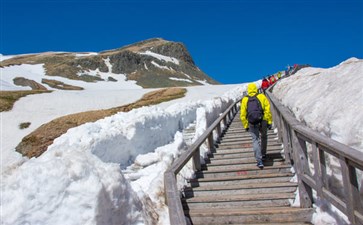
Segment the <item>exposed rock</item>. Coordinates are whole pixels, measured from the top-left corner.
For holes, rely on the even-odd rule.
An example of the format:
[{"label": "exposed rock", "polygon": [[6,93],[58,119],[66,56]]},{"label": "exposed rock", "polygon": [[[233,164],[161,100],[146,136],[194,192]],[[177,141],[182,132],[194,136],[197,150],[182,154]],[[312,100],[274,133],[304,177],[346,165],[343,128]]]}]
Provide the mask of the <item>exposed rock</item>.
[{"label": "exposed rock", "polygon": [[83,90],[83,88],[82,87],[72,86],[74,85],[69,85],[59,81],[48,79],[42,79],[42,83],[49,85],[50,87],[62,90]]},{"label": "exposed rock", "polygon": [[44,86],[36,82],[37,81],[27,79],[23,77],[17,77],[13,79],[14,84],[20,86],[29,87],[33,90],[46,90],[48,89]]},{"label": "exposed rock", "polygon": [[118,81],[116,79],[112,77],[108,77],[107,81],[116,82]]}]

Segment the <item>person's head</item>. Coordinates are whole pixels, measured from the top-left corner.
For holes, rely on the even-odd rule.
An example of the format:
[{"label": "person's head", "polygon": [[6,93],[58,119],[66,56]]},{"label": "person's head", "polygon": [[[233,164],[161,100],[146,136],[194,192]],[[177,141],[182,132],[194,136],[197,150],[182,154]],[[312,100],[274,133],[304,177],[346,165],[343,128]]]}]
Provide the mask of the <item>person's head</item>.
[{"label": "person's head", "polygon": [[250,83],[249,85],[248,83],[247,90],[248,95],[252,96],[253,95],[257,94],[258,92],[257,85],[254,83]]}]

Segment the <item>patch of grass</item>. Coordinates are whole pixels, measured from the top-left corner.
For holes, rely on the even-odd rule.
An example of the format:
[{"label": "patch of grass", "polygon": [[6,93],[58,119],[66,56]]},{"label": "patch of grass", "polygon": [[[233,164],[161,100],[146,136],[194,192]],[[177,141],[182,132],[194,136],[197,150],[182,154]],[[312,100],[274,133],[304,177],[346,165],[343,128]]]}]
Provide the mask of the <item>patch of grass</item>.
[{"label": "patch of grass", "polygon": [[30,122],[22,122],[24,123],[20,123],[19,126],[20,129],[24,129],[28,128],[31,124]]},{"label": "patch of grass", "polygon": [[168,88],[151,92],[146,94],[139,100],[133,103],[126,105],[109,109],[90,111],[63,116],[43,125],[25,137],[23,139],[20,144],[16,147],[16,151],[20,152],[21,154],[30,158],[40,156],[56,138],[67,132],[68,129],[78,126],[88,122],[94,122],[98,120],[115,114],[119,112],[126,112],[139,107],[157,104],[179,98],[184,97],[186,92],[186,88]]},{"label": "patch of grass", "polygon": [[52,91],[42,90],[27,90],[25,91],[0,91],[0,112],[9,111],[12,109],[15,102],[22,97],[32,94],[48,93]]}]

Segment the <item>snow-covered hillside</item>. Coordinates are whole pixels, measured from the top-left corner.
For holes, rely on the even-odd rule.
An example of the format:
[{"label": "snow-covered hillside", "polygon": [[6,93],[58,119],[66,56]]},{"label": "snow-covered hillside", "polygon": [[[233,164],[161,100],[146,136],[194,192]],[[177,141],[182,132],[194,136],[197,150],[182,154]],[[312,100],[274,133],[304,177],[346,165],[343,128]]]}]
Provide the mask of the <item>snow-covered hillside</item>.
[{"label": "snow-covered hillside", "polygon": [[[1,177],[1,222],[5,224],[168,224],[168,212],[163,195],[163,174],[166,169],[186,148],[181,131],[195,121],[200,132],[208,123],[215,118],[232,102],[240,98],[245,88],[245,83],[235,85],[216,85],[188,88],[187,97],[155,106],[141,108],[116,115],[71,129],[55,141],[41,157],[29,159],[23,158],[15,152],[14,148],[19,140],[34,128],[17,135],[21,130],[17,129],[19,121],[24,122],[19,117],[38,125],[54,118],[50,114],[57,111],[56,117],[62,114],[119,105],[130,102],[139,97],[148,90],[143,89],[90,91],[55,91],[54,93],[28,96],[18,101],[12,111],[1,113],[2,126],[1,153],[2,172]],[[309,125],[319,124],[323,127],[330,127],[330,132],[335,139],[344,140],[346,135],[334,130],[347,130],[348,134],[354,127],[349,125],[352,118],[341,116],[354,112],[355,123],[357,127],[362,127],[363,116],[362,89],[363,60],[351,59],[331,69],[308,68],[303,69],[296,74],[280,81],[274,88],[274,94]],[[339,218],[332,216],[333,212],[322,208],[319,214],[315,216],[315,224],[341,224]],[[355,133],[354,140],[344,144],[351,144],[362,151],[362,128]],[[357,103],[353,108],[349,105],[340,106],[348,98]],[[309,93],[315,93],[317,97],[313,106]],[[332,115],[329,120],[323,120],[319,115]],[[8,130],[14,133],[3,138],[3,134]],[[319,97],[333,95],[335,97]],[[31,113],[33,117],[25,117]],[[307,110],[312,107],[315,111]],[[41,111],[47,112],[45,116]]]}]

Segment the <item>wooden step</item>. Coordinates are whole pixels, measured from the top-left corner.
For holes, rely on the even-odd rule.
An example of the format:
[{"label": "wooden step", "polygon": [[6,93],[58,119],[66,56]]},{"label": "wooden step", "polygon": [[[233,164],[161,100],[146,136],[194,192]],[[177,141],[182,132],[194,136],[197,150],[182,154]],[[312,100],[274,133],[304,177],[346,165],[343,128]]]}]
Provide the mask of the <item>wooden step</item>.
[{"label": "wooden step", "polygon": [[250,208],[261,207],[261,206],[266,207],[289,207],[291,204],[292,199],[283,198],[285,199],[262,199],[254,201],[242,201],[220,202],[211,202],[207,203],[203,202],[188,202],[188,203],[183,200],[182,203],[183,209],[188,210],[209,209],[207,210],[216,209],[227,209],[242,208],[246,208],[246,209]]},{"label": "wooden step", "polygon": [[[244,130],[246,129],[243,128],[231,128],[233,129],[224,130],[223,135],[222,133],[223,137],[230,136],[240,136],[251,137],[251,133]],[[276,135],[278,134],[273,131],[269,130],[267,132],[268,136],[272,135]]]},{"label": "wooden step", "polygon": [[[238,171],[260,170],[256,165],[256,163],[252,163],[250,164],[246,164],[226,165],[216,165],[210,164],[206,165],[202,165],[202,172],[206,171],[213,172],[217,172]],[[262,169],[265,170],[271,168],[271,167],[286,166],[284,161],[275,162],[271,161],[265,161],[264,163],[265,167]]]},{"label": "wooden step", "polygon": [[290,166],[286,165],[282,165],[271,167],[266,167],[262,170],[256,166],[254,165],[248,169],[238,170],[227,168],[216,168],[220,170],[209,171],[205,170],[201,171],[199,171],[195,174],[197,179],[198,178],[210,178],[227,177],[231,177],[235,176],[240,177],[244,175],[272,174],[281,173],[287,173],[291,172],[291,170]]},{"label": "wooden step", "polygon": [[[221,139],[222,143],[244,143],[248,142],[246,143],[251,143],[252,138],[250,137],[229,137]],[[269,137],[268,140],[268,142],[272,142],[276,143],[279,141],[273,137]]]},{"label": "wooden step", "polygon": [[[227,159],[219,158],[213,158],[207,159],[205,160],[207,165],[223,165],[242,164],[251,164],[256,162],[256,160],[254,156],[252,155],[250,155],[245,157],[231,158]],[[284,161],[283,157],[281,154],[277,157],[270,158],[265,162],[277,162]]]},{"label": "wooden step", "polygon": [[291,199],[295,198],[295,194],[290,192],[288,193],[264,193],[252,194],[248,194],[242,195],[244,194],[224,195],[200,196],[189,198],[182,198],[182,202],[183,201],[190,203],[204,202],[208,203],[213,202],[228,202],[255,201],[265,200],[282,199]]},{"label": "wooden step", "polygon": [[234,195],[252,195],[256,194],[275,193],[292,193],[296,191],[297,185],[296,183],[288,182],[282,182],[280,183],[270,183],[233,185],[217,185],[202,187],[192,188],[188,187],[184,189],[184,196],[187,198],[203,196],[211,196]]},{"label": "wooden step", "polygon": [[[252,139],[250,138],[248,139],[231,139],[223,140],[219,143],[217,143],[217,146],[229,145],[238,144],[250,144],[251,146],[252,142]],[[267,144],[277,144],[281,145],[277,140],[271,139],[267,139]]]},{"label": "wooden step", "polygon": [[[215,155],[214,156],[230,154],[245,153],[253,153],[253,149],[251,148],[236,148],[230,147],[232,148],[226,148],[222,149],[218,148],[212,151],[211,154]],[[274,152],[279,151],[277,152],[282,152],[282,150],[281,146],[270,146],[272,147],[268,147],[266,152],[268,153],[266,154],[270,154],[270,152]]]},{"label": "wooden step", "polygon": [[205,178],[198,178],[189,180],[188,182],[191,187],[201,187],[211,185],[230,185],[254,183],[284,182],[288,182],[292,179],[293,175],[292,173],[280,173],[276,174],[272,173],[271,174],[267,173],[268,174],[251,174],[236,176],[211,177]]},{"label": "wooden step", "polygon": [[[229,149],[227,150],[220,151],[212,153],[211,153],[208,155],[210,159],[210,160],[215,159],[221,159],[240,158],[244,158],[253,157],[254,155],[254,153],[252,149]],[[283,156],[283,153],[281,148],[278,148],[274,149],[269,149],[266,154],[272,157],[276,157]]]},{"label": "wooden step", "polygon": [[[217,145],[216,153],[217,152],[222,152],[223,150],[227,150],[234,149],[239,150],[237,149],[246,150],[244,151],[251,149],[249,150],[253,150],[253,146],[252,143],[247,143],[243,144],[233,144]],[[275,144],[267,143],[267,151],[270,150],[274,150],[278,149],[282,150],[282,145],[280,144]]]},{"label": "wooden step", "polygon": [[[193,190],[198,191],[205,191],[224,190],[243,189],[264,189],[272,187],[296,187],[297,185],[296,183],[292,182],[274,182],[276,183],[271,182],[269,183],[251,183],[232,185],[219,185],[221,186],[216,185],[200,187],[197,187],[193,188]],[[184,190],[191,190],[191,188],[187,188]]]},{"label": "wooden step", "polygon": [[[252,148],[253,146],[251,141],[247,142],[235,142],[237,143],[232,142],[228,143],[229,142],[224,143],[223,141],[221,144],[218,144],[216,145],[218,149],[238,148]],[[267,148],[271,147],[275,147],[276,146],[282,147],[282,144],[277,142],[267,142]]]},{"label": "wooden step", "polygon": [[230,224],[241,223],[245,224],[252,223],[278,223],[278,224],[290,222],[310,222],[312,217],[312,209],[308,209],[288,207],[262,208],[255,208],[249,209],[243,208],[221,209],[215,209],[185,210],[186,215],[188,216],[194,225],[201,224],[207,225],[212,224]]}]

